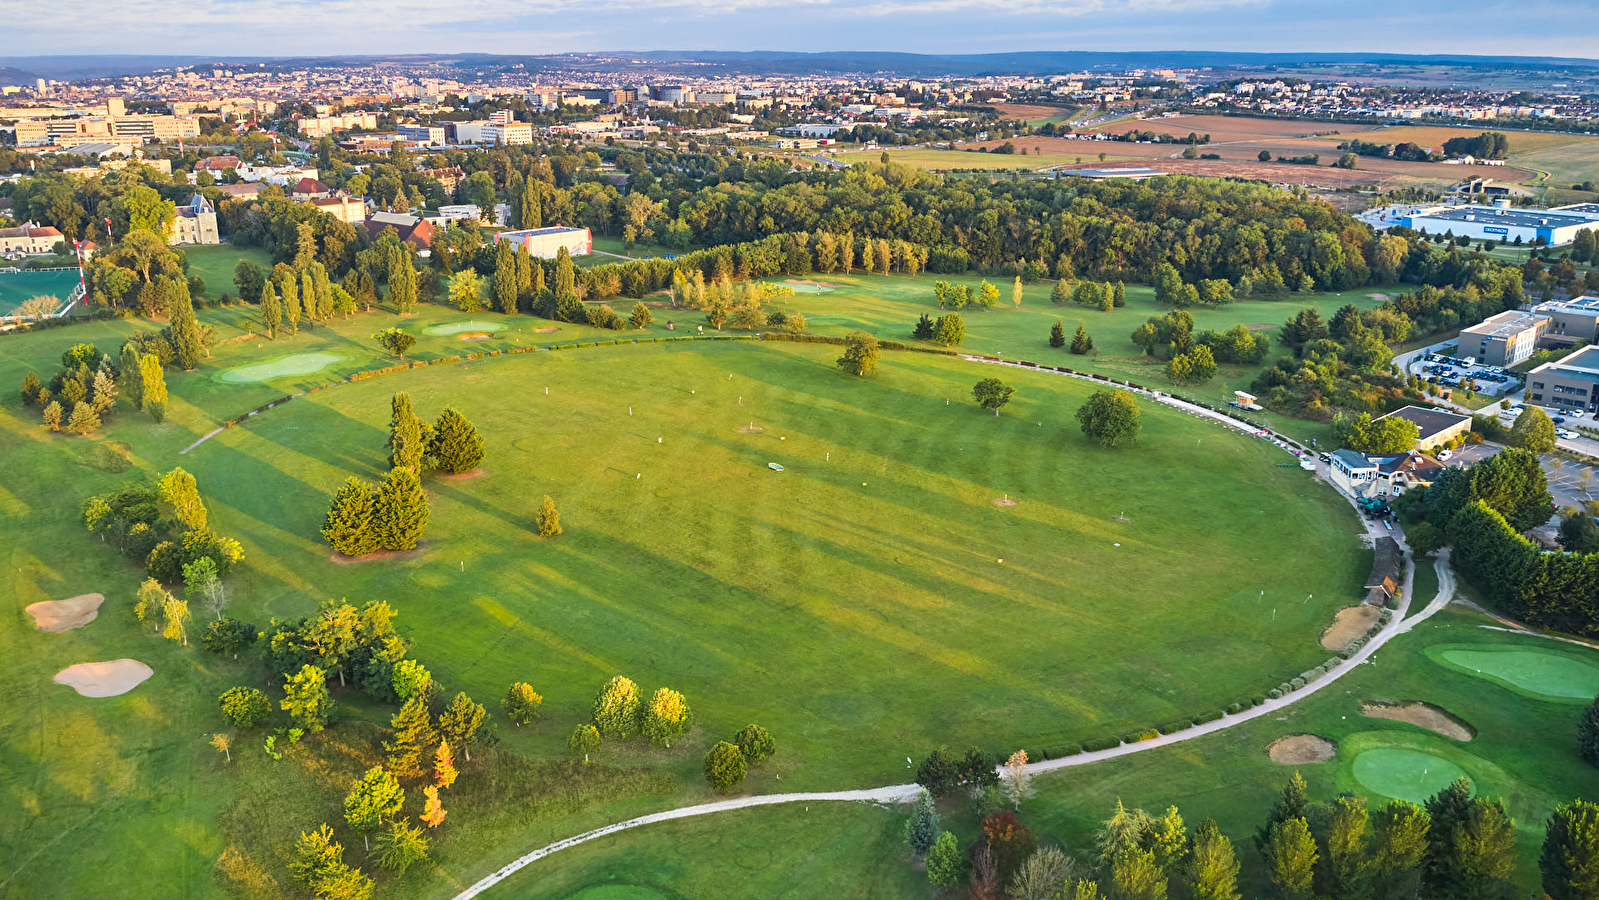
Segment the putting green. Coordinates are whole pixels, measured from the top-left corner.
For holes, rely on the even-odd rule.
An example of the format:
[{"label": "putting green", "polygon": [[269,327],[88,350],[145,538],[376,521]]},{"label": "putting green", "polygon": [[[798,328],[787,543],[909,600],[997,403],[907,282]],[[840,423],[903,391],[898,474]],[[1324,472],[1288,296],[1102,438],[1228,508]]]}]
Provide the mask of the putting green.
[{"label": "putting green", "polygon": [[1599,695],[1599,668],[1559,654],[1532,650],[1493,651],[1489,650],[1449,649],[1439,654],[1444,661],[1469,672],[1525,691],[1561,698],[1589,699]]},{"label": "putting green", "polygon": [[344,358],[340,355],[320,352],[295,354],[270,361],[223,371],[217,376],[218,380],[231,383],[260,382],[284,376],[309,374],[320,370]]},{"label": "putting green", "polygon": [[1352,771],[1357,780],[1375,793],[1420,804],[1466,773],[1458,766],[1440,757],[1416,750],[1395,748],[1378,748],[1363,752],[1353,760]]},{"label": "putting green", "polygon": [[505,330],[505,325],[478,321],[441,324],[425,329],[425,333],[431,335],[451,335],[476,332],[495,332]]},{"label": "putting green", "polygon": [[584,889],[570,896],[569,900],[665,900],[665,895],[651,888],[634,885],[596,885]]}]

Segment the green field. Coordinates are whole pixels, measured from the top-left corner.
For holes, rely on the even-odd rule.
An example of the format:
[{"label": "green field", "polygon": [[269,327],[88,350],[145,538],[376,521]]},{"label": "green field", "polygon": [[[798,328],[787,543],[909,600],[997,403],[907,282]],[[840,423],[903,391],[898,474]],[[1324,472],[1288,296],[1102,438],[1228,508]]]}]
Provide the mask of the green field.
[{"label": "green field", "polygon": [[[1315,733],[1338,743],[1338,757],[1330,762],[1296,767],[1309,783],[1312,799],[1327,800],[1345,789],[1366,797],[1371,807],[1394,795],[1417,801],[1463,773],[1479,793],[1504,798],[1517,822],[1521,857],[1516,882],[1529,891],[1537,884],[1536,856],[1544,820],[1556,804],[1577,795],[1593,799],[1592,770],[1577,757],[1573,739],[1576,707],[1568,703],[1535,701],[1432,662],[1427,651],[1438,645],[1469,644],[1485,652],[1549,652],[1577,663],[1599,663],[1599,653],[1526,636],[1486,630],[1489,619],[1473,614],[1445,612],[1380,651],[1378,661],[1282,713],[1183,744],[1035,777],[1037,796],[1023,804],[1021,818],[1039,839],[1080,855],[1092,854],[1093,832],[1118,800],[1153,811],[1177,804],[1189,826],[1213,816],[1241,855],[1244,896],[1269,896],[1252,838],[1290,770],[1267,759],[1266,746],[1282,734]],[[766,868],[798,878],[849,875],[828,897],[936,897],[891,838],[899,831],[870,805],[810,805],[808,816],[827,815],[827,829],[858,837],[855,843],[818,849],[819,836],[792,831],[805,814],[795,807],[764,808],[636,829],[533,863],[490,896],[519,900],[571,897],[584,888],[620,882],[651,887],[669,896],[718,897],[738,895],[717,881],[717,873],[737,864],[743,854],[759,852]],[[1475,726],[1477,737],[1465,744],[1409,724],[1360,716],[1359,706],[1367,700],[1412,701],[1436,702]],[[943,804],[944,827],[955,830],[964,844],[977,834],[968,800],[957,798]],[[751,834],[775,834],[772,844],[749,847]],[[857,845],[873,847],[880,838],[885,850],[862,855]],[[901,887],[907,875],[917,884]]]},{"label": "green field", "polygon": [[264,249],[252,247],[235,247],[225,244],[210,246],[187,246],[180,248],[189,265],[189,275],[201,277],[205,283],[204,299],[215,300],[225,293],[237,298],[238,290],[233,280],[234,269],[240,261],[250,261],[265,270],[271,270],[273,264],[269,253]]},{"label": "green field", "polygon": [[[4,793],[23,814],[0,829],[17,861],[4,890],[16,896],[86,893],[116,856],[132,897],[209,896],[236,882],[285,877],[277,852],[300,830],[338,819],[338,796],[367,761],[389,711],[340,691],[347,719],[278,765],[244,744],[225,765],[204,742],[220,725],[213,698],[232,683],[263,683],[268,673],[139,634],[126,610],[141,574],[81,529],[81,497],[181,463],[198,477],[216,528],[244,543],[247,561],[230,581],[231,614],[256,622],[306,613],[324,598],[387,599],[438,681],[494,705],[510,680],[527,679],[547,698],[539,725],[501,731],[506,742],[453,790],[455,822],[435,839],[437,868],[385,883],[383,896],[445,896],[538,841],[653,809],[705,798],[698,760],[708,743],[757,720],[779,735],[780,754],[745,785],[754,792],[903,782],[905,758],[940,745],[1004,750],[1115,733],[1202,711],[1261,689],[1326,658],[1314,637],[1354,593],[1369,563],[1348,508],[1263,443],[1152,405],[1139,444],[1112,452],[1086,444],[1070,417],[1091,386],[1063,377],[1005,370],[1019,394],[997,419],[970,403],[970,385],[995,370],[952,358],[892,352],[869,381],[839,375],[829,346],[716,342],[607,347],[449,363],[313,393],[178,454],[222,420],[294,391],[387,363],[367,336],[397,319],[378,312],[283,338],[222,343],[196,373],[168,375],[174,403],[163,426],[124,410],[100,436],[128,443],[136,471],[118,476],[78,462],[90,440],[45,433],[9,393],[0,406],[3,583],[17,605],[102,590],[108,604],[90,627],[52,636],[16,616],[0,634],[0,649],[22,662],[7,671]],[[408,562],[336,566],[317,534],[332,489],[350,473],[373,478],[382,470],[389,395],[404,388],[427,418],[451,403],[480,424],[489,450],[483,479],[433,482],[428,551]],[[632,745],[602,750],[599,766],[574,772],[561,747],[600,684],[616,671],[687,694],[699,726],[669,753]],[[615,334],[509,316],[505,333],[476,344],[426,331],[466,317],[424,305],[403,326],[421,336],[414,358]],[[30,367],[47,378],[66,344],[88,340],[110,349],[142,323],[117,320],[6,338],[0,383],[16,384]],[[91,701],[49,681],[66,664],[127,656],[150,663],[156,676],[124,697]],[[230,384],[217,375],[314,353],[340,357],[319,371]],[[539,542],[529,532],[531,510],[545,492],[559,500],[567,535]],[[250,328],[248,307],[203,311],[225,342]],[[1276,551],[1284,545],[1318,547],[1317,567]],[[127,855],[126,848],[177,844],[183,851]],[[834,303],[842,291],[803,298]]]},{"label": "green field", "polygon": [[45,295],[58,297],[63,307],[68,297],[79,284],[79,273],[75,268],[65,270],[0,274],[0,317],[9,314],[25,301],[36,296]]},{"label": "green field", "polygon": [[[1126,285],[1126,306],[1106,312],[1075,305],[1054,306],[1048,299],[1055,282],[1025,285],[1022,305],[1018,308],[1011,303],[1011,281],[995,279],[1002,297],[997,307],[986,310],[969,307],[961,313],[968,329],[962,350],[1092,371],[1215,404],[1231,402],[1234,390],[1247,390],[1265,366],[1283,355],[1275,344],[1262,365],[1222,364],[1215,378],[1202,385],[1174,385],[1166,376],[1162,359],[1144,356],[1131,339],[1132,332],[1150,317],[1166,314],[1171,309],[1155,304],[1153,288],[1132,284]],[[798,293],[773,305],[804,314],[810,333],[840,335],[860,328],[887,339],[910,342],[915,323],[922,314],[936,317],[946,312],[937,308],[933,285],[939,278],[976,288],[982,280],[976,277],[839,275],[831,274],[795,279],[833,285],[834,289],[824,294]],[[1278,299],[1250,299],[1215,308],[1192,308],[1196,331],[1223,330],[1242,323],[1275,336],[1277,328],[1301,308],[1315,307],[1326,321],[1343,304],[1369,310],[1398,288],[1365,288],[1341,293],[1288,294]],[[1085,357],[1047,346],[1049,331],[1056,318],[1062,321],[1069,337],[1082,324],[1093,338],[1094,350]],[[1326,425],[1267,412],[1255,416],[1278,430],[1301,439],[1325,439],[1331,433]],[[697,323],[701,314],[688,312],[683,316]],[[776,286],[787,286],[788,279],[771,279]],[[657,321],[670,314],[657,311]]]}]

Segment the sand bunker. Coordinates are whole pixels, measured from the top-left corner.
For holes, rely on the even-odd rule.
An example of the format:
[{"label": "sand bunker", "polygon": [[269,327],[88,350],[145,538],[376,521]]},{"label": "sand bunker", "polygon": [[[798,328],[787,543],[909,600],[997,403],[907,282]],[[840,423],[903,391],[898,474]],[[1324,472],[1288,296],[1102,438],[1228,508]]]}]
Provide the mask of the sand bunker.
[{"label": "sand bunker", "polygon": [[428,547],[427,541],[420,541],[416,547],[403,551],[381,550],[368,554],[354,557],[345,555],[336,551],[330,554],[330,561],[341,565],[345,565],[384,560],[399,561],[407,560],[418,556],[425,552]]},{"label": "sand bunker", "polygon": [[1324,648],[1333,651],[1341,651],[1352,642],[1368,633],[1372,625],[1380,617],[1380,609],[1367,603],[1339,610],[1332,625],[1321,635],[1320,643]]},{"label": "sand bunker", "polygon": [[1274,741],[1268,748],[1268,754],[1273,761],[1285,765],[1296,765],[1326,762],[1335,758],[1337,754],[1337,745],[1316,735],[1302,734],[1284,736]]},{"label": "sand bunker", "polygon": [[1007,496],[1000,498],[994,498],[992,501],[994,505],[1001,507],[1015,507],[1018,501]]},{"label": "sand bunker", "polygon": [[488,474],[485,469],[479,467],[464,472],[458,473],[435,472],[431,473],[432,477],[441,480],[469,480],[484,476]]},{"label": "sand bunker", "polygon": [[557,326],[548,326],[534,329],[534,333],[541,334],[556,332],[562,330]]},{"label": "sand bunker", "polygon": [[1260,331],[1273,329],[1277,327],[1277,324],[1269,323],[1254,323],[1246,325],[1246,329],[1252,331]]},{"label": "sand bunker", "polygon": [[488,322],[480,321],[469,321],[436,325],[423,330],[426,335],[453,335],[471,333],[491,333],[498,330],[502,330],[503,326]]},{"label": "sand bunker", "polygon": [[1399,704],[1373,701],[1362,704],[1361,711],[1363,716],[1404,722],[1428,729],[1459,741],[1471,741],[1475,732],[1441,708],[1422,702]]},{"label": "sand bunker", "polygon": [[738,433],[745,434],[759,434],[765,431],[764,427],[752,425],[741,426],[737,429]]},{"label": "sand bunker", "polygon": [[70,686],[82,696],[99,698],[120,695],[130,691],[149,678],[154,673],[149,666],[136,660],[126,658],[105,662],[81,663],[68,667],[54,677],[55,683]]},{"label": "sand bunker", "polygon": [[319,352],[295,354],[275,360],[227,370],[217,376],[219,381],[235,383],[260,382],[286,376],[312,374],[344,358],[339,355]]},{"label": "sand bunker", "polygon": [[493,336],[489,333],[483,332],[474,332],[465,334],[459,338],[463,341],[469,342],[489,340]]},{"label": "sand bunker", "polygon": [[1368,293],[1367,297],[1372,300],[1379,302],[1385,302],[1391,299],[1389,294],[1384,293]]},{"label": "sand bunker", "polygon": [[101,593],[89,593],[58,601],[42,601],[30,605],[24,610],[34,617],[38,629],[51,632],[60,632],[84,626],[95,619],[105,598]]}]

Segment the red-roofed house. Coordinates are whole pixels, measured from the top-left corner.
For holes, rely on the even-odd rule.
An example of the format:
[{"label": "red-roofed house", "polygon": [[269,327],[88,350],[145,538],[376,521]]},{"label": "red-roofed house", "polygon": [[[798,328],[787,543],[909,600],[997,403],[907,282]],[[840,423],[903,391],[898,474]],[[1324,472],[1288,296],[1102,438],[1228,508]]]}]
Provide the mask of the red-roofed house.
[{"label": "red-roofed house", "polygon": [[204,158],[197,161],[194,167],[194,172],[209,171],[215,175],[219,175],[229,168],[238,168],[241,159],[233,155],[224,155]]},{"label": "red-roofed house", "polygon": [[303,177],[295,184],[290,193],[291,199],[298,202],[328,197],[333,190],[327,185],[314,178]]},{"label": "red-roofed house", "polygon": [[434,226],[424,219],[400,213],[378,212],[365,219],[365,227],[370,240],[376,241],[385,229],[390,227],[394,228],[402,242],[409,244],[419,251],[430,251],[432,238],[434,233]]}]

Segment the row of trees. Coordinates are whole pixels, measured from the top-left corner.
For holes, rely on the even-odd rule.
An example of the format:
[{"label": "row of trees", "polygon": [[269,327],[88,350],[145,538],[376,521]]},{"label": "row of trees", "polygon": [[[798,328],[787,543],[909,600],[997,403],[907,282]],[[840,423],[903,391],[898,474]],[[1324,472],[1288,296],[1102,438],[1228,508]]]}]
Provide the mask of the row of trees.
[{"label": "row of trees", "polygon": [[1068,302],[1106,312],[1126,306],[1125,286],[1121,281],[1100,283],[1084,280],[1072,284],[1064,278],[1056,282],[1050,297],[1052,304],[1063,305]]},{"label": "row of trees", "polygon": [[119,363],[113,363],[109,354],[102,354],[93,344],[76,344],[62,355],[62,367],[45,386],[31,369],[24,377],[20,392],[24,405],[39,408],[46,427],[53,431],[63,428],[85,435],[92,433],[115,411],[121,394],[137,409],[145,411],[157,422],[164,421],[168,403],[168,394],[160,360],[155,354],[141,353],[137,344],[129,342],[122,347]]}]

